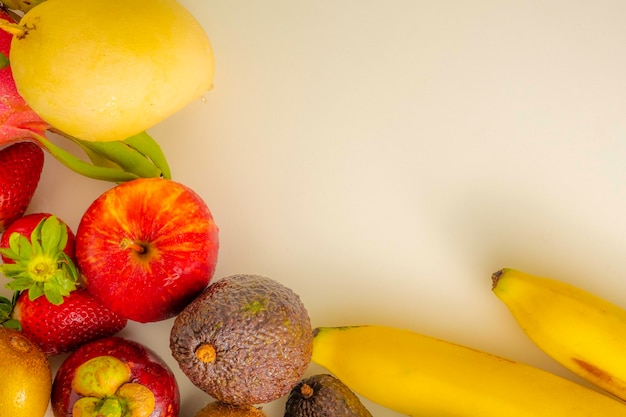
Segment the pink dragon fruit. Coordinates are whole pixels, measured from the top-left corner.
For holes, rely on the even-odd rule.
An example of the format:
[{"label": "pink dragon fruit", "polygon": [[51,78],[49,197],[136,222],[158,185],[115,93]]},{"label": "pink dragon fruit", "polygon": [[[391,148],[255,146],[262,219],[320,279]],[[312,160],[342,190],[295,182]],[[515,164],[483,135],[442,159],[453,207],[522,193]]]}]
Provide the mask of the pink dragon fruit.
[{"label": "pink dragon fruit", "polygon": [[[37,137],[44,135],[45,131],[49,129],[50,125],[41,119],[26,103],[17,91],[9,64],[0,69],[0,147],[4,147],[13,143],[26,140],[32,140],[37,142]],[[8,60],[12,36],[14,36],[4,31],[0,30],[0,51]],[[15,23],[11,16],[4,10],[0,9],[0,19],[13,23]]]}]

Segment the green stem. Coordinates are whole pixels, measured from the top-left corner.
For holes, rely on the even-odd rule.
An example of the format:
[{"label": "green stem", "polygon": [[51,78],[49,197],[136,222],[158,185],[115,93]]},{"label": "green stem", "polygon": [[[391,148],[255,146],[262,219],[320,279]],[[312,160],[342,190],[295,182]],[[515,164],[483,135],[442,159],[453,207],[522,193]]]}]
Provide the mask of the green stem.
[{"label": "green stem", "polygon": [[166,157],[158,143],[149,135],[145,131],[122,141],[129,145],[145,156],[148,157],[161,172],[164,178],[171,179],[171,172]]},{"label": "green stem", "polygon": [[135,174],[127,172],[114,168],[98,166],[90,164],[80,159],[49,141],[44,135],[36,135],[36,138],[43,147],[54,157],[71,170],[79,174],[94,179],[115,182],[124,182],[139,178],[139,176]]},{"label": "green stem", "polygon": [[73,138],[71,139],[84,149],[88,149],[104,159],[116,163],[122,170],[133,173],[141,177],[161,177],[161,171],[147,158],[126,144],[120,141],[104,142],[100,142],[86,141]]},{"label": "green stem", "polygon": [[138,177],[150,178],[155,177],[162,177],[171,180],[171,172],[165,156],[157,142],[145,132],[139,134],[122,141],[98,142],[79,139],[52,128],[51,131],[70,140],[80,146],[90,159],[94,166],[126,172]]}]

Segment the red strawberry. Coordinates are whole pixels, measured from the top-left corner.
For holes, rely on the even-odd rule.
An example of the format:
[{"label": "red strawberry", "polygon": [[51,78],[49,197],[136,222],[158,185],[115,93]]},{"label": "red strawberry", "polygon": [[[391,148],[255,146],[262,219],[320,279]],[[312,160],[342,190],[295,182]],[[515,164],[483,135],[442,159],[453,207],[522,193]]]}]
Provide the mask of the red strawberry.
[{"label": "red strawberry", "polygon": [[98,338],[111,336],[122,330],[128,324],[126,319],[110,311],[95,300],[85,288],[79,288],[69,294],[61,305],[50,304],[45,297],[39,297],[34,300],[30,300],[27,293],[22,293],[18,298],[13,310],[13,319],[19,321],[22,331],[41,348],[47,356],[70,352],[87,342]]},{"label": "red strawberry", "polygon": [[44,162],[44,152],[37,144],[30,142],[19,142],[0,150],[0,232],[4,231],[13,221],[23,216],[31,201],[39,182]]},{"label": "red strawberry", "polygon": [[7,278],[12,279],[5,287],[15,291],[27,291],[31,301],[42,295],[52,304],[61,304],[66,296],[77,287],[78,271],[73,260],[73,254],[68,255],[65,250],[69,240],[73,240],[73,234],[67,225],[55,216],[44,216],[29,234],[23,234],[19,232],[8,234],[8,247],[0,247],[0,254],[9,261],[0,265],[0,270]]},{"label": "red strawberry", "polygon": [[[49,213],[33,213],[22,217],[13,222],[5,231],[0,238],[0,248],[9,248],[9,238],[12,233],[18,233],[30,239],[33,232],[42,220],[53,215]],[[66,227],[68,238],[63,250],[75,263],[75,236],[72,230],[61,219],[57,219]],[[2,256],[2,260],[6,263],[15,263],[13,260],[5,256]]]},{"label": "red strawberry", "polygon": [[6,260],[0,267],[0,271],[11,280],[6,287],[15,291],[13,301],[0,297],[0,322],[7,327],[20,328],[26,334],[49,356],[71,351],[88,341],[102,337],[114,335],[126,326],[127,320],[109,310],[94,299],[86,289],[77,286],[78,272],[74,262],[74,234],[68,225],[54,216],[47,213],[37,213],[32,215],[24,216],[13,223],[0,240],[0,253]]}]

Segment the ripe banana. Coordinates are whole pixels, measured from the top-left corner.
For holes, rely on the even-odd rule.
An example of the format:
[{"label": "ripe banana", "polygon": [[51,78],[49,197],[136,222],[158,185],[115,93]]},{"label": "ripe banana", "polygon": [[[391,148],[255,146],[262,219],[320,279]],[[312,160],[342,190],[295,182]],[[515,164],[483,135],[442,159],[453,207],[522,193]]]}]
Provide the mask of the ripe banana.
[{"label": "ripe banana", "polygon": [[626,310],[581,289],[560,281],[535,276],[511,269],[503,269],[493,274],[493,291],[499,299],[504,302],[528,337],[541,349],[564,366],[588,381],[625,400],[626,397]]},{"label": "ripe banana", "polygon": [[463,417],[595,417],[626,416],[626,406],[623,402],[563,378],[531,366],[473,349],[409,331],[383,326],[354,326],[350,327],[322,327],[315,329],[312,361],[324,367],[359,395],[401,413],[416,416]]}]

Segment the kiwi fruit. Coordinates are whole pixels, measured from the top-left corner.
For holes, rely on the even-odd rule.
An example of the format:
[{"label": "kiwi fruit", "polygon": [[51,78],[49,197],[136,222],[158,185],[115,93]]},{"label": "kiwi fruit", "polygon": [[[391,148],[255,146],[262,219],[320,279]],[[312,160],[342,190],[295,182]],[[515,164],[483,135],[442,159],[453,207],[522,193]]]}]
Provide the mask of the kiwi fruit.
[{"label": "kiwi fruit", "polygon": [[265,413],[260,408],[250,405],[235,405],[227,404],[219,401],[215,401],[208,404],[197,412],[194,417],[266,417]]},{"label": "kiwi fruit", "polygon": [[368,411],[354,392],[340,380],[333,376],[328,374],[317,374],[303,380],[293,388],[289,394],[285,407],[285,412],[284,417],[332,417],[336,416],[349,417],[372,417],[371,413]]},{"label": "kiwi fruit", "polygon": [[49,361],[40,349],[26,336],[19,331],[0,326],[0,415],[15,417],[43,417],[46,413],[50,399],[52,383],[52,375]]},{"label": "kiwi fruit", "polygon": [[251,405],[271,402],[285,395],[301,380],[311,361],[313,333],[308,312],[297,294],[282,284],[270,278],[258,275],[241,274],[226,277],[212,283],[175,318],[171,331],[170,344],[172,355],[191,382],[216,400],[235,405]]}]

